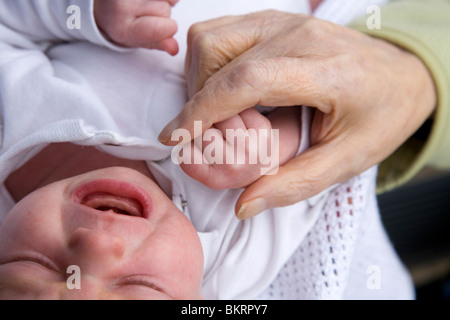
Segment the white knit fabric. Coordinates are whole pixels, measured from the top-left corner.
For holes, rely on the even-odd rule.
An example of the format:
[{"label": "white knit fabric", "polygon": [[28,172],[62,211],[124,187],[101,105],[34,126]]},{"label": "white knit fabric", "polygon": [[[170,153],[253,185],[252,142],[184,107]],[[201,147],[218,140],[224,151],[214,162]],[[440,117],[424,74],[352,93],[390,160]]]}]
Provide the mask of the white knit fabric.
[{"label": "white knit fabric", "polygon": [[[371,169],[363,174],[339,186],[329,197],[322,213],[315,225],[304,240],[301,245],[281,271],[277,278],[263,294],[257,298],[261,299],[409,299],[413,299],[413,286],[410,278],[393,250],[382,226],[378,213],[374,189],[375,169]],[[370,282],[373,277],[379,277],[374,285]]]},{"label": "white knit fabric", "polygon": [[261,298],[272,299],[335,299],[342,298],[343,292],[348,281],[351,261],[355,251],[355,247],[358,240],[361,221],[364,221],[368,200],[370,186],[374,175],[372,171],[359,176],[339,186],[329,197],[319,219],[314,227],[307,236],[300,247],[281,272],[275,281]]}]

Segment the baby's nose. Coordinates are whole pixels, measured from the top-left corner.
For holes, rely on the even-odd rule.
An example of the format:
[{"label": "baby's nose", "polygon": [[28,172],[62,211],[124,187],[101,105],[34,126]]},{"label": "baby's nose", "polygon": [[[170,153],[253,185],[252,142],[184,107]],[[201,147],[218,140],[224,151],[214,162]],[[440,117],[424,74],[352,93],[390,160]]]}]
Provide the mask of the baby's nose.
[{"label": "baby's nose", "polygon": [[93,266],[101,267],[116,262],[124,255],[125,249],[125,242],[123,239],[103,230],[93,230],[85,228],[78,228],[73,233],[69,241],[69,247],[74,254],[74,259],[73,263],[78,265]]}]

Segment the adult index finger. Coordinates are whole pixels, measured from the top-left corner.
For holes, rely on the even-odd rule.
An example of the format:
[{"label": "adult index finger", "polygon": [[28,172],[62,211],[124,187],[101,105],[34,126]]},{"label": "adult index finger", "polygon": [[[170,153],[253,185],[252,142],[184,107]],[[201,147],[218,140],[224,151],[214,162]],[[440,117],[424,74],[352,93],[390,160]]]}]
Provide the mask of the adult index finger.
[{"label": "adult index finger", "polygon": [[[268,59],[257,59],[244,61],[231,68],[220,70],[207,81],[203,89],[198,92],[184,107],[179,115],[164,128],[158,139],[164,144],[173,146],[178,143],[171,140],[172,133],[178,129],[184,129],[188,131],[193,139],[201,135],[215,123],[221,122],[230,118],[249,108],[259,105],[273,107],[286,107],[302,105],[313,106],[326,113],[330,111],[333,104],[330,100],[333,96],[330,92],[324,93],[325,88],[329,88],[328,84],[322,81],[327,78],[322,75],[320,63],[306,59],[294,58],[272,58]],[[200,122],[202,130],[193,130]]]}]

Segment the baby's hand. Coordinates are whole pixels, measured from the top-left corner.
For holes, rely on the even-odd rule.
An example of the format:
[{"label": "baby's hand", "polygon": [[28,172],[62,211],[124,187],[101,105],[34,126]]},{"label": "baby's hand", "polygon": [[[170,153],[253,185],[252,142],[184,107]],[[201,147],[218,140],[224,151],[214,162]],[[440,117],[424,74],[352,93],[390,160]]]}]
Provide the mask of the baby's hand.
[{"label": "baby's hand", "polygon": [[177,30],[177,25],[175,21],[170,18],[172,8],[179,0],[95,0],[94,5],[94,12],[96,21],[98,26],[111,40],[124,47],[156,49],[168,52],[169,54],[174,55],[178,53],[178,45],[176,41],[173,37]]},{"label": "baby's hand", "polygon": [[187,151],[191,151],[191,157],[187,158],[183,151],[183,156],[180,165],[184,172],[194,179],[213,189],[244,188],[257,180],[263,175],[276,173],[278,168],[296,156],[298,151],[301,137],[301,113],[300,108],[279,108],[266,117],[254,109],[249,109],[226,121],[217,124],[203,135],[201,143],[192,142]]}]

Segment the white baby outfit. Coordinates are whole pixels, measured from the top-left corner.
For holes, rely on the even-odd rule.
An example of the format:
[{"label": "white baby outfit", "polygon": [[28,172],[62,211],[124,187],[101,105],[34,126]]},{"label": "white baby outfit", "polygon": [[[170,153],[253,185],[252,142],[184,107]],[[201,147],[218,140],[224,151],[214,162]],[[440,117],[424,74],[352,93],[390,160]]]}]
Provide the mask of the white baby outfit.
[{"label": "white baby outfit", "polygon": [[[240,222],[234,218],[234,205],[241,191],[213,191],[190,178],[170,161],[171,149],[160,144],[157,139],[159,132],[179,111],[186,102],[185,80],[183,76],[186,35],[188,28],[193,22],[230,14],[239,14],[271,8],[292,12],[309,13],[307,0],[263,1],[259,0],[215,2],[204,0],[181,0],[173,10],[173,17],[179,24],[178,39],[181,51],[175,58],[159,51],[123,49],[108,42],[96,27],[92,12],[92,0],[36,1],[0,1],[0,81],[2,130],[0,156],[0,178],[2,182],[15,170],[50,143],[69,141],[80,145],[95,146],[113,155],[136,160],[145,160],[164,188],[173,195],[174,201],[192,222],[198,231],[205,255],[204,295],[208,299],[330,299],[357,298],[411,298],[412,290],[409,278],[392,249],[381,225],[375,198],[375,168],[341,185],[335,186],[312,198],[289,207],[270,210],[251,220]],[[345,23],[362,12],[353,5],[347,13],[333,1],[326,1],[316,13],[322,18],[336,19],[335,23]],[[77,5],[81,10],[81,29],[67,28],[68,5]],[[3,185],[0,191],[1,221],[14,203]],[[369,286],[367,270],[381,270],[381,285]],[[334,6],[337,14],[328,16],[327,9]],[[363,1],[348,1],[354,3],[367,3]]]}]

